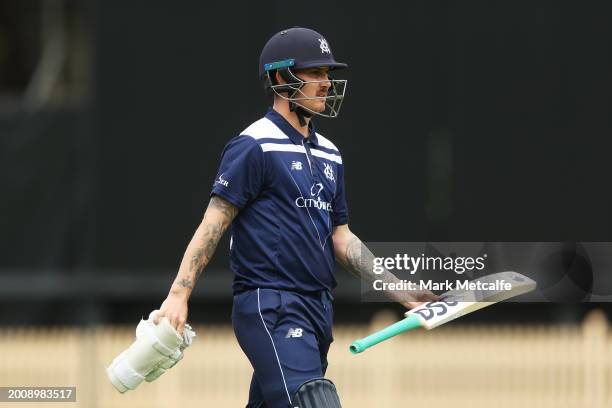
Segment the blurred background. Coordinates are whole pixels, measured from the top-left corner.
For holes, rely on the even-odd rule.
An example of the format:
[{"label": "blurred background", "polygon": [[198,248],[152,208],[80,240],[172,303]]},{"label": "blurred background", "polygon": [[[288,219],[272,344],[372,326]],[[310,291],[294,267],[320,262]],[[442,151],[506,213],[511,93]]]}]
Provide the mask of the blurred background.
[{"label": "blurred background", "polygon": [[[190,299],[190,318],[200,335],[184,361],[156,382],[120,397],[106,380],[103,368],[131,342],[136,323],[164,300],[188,241],[203,215],[224,143],[265,113],[270,102],[257,78],[259,52],[271,34],[295,25],[313,28],[326,36],[337,60],[349,63],[350,69],[338,75],[350,81],[339,120],[316,120],[317,129],[341,148],[346,168],[351,229],[366,241],[612,241],[611,137],[612,43],[610,2],[531,1],[507,2],[472,1],[356,2],[130,2],[83,0],[0,0],[0,386],[40,385],[76,386],[80,407],[170,407],[183,402],[233,407],[245,405],[251,369],[233,337],[230,325],[232,275],[228,268],[226,237]],[[612,405],[612,339],[608,333],[609,303],[499,304],[430,333],[404,335],[356,357],[347,352],[349,342],[401,317],[398,305],[361,303],[359,282],[340,269],[335,297],[336,342],[331,351],[329,376],[338,384],[341,397],[348,407],[451,403],[455,406],[600,407]]]}]

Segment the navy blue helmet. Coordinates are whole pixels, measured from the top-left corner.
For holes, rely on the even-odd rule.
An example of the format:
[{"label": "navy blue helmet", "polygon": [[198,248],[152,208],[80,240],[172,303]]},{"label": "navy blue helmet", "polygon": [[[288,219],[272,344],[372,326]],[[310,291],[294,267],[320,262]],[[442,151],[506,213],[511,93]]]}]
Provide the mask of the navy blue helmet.
[{"label": "navy blue helmet", "polygon": [[[326,110],[322,112],[311,111],[300,104],[300,100],[308,99],[300,90],[307,82],[300,79],[295,72],[302,69],[318,67],[327,67],[330,71],[335,69],[346,68],[347,64],[335,61],[329,43],[322,35],[311,29],[299,27],[294,27],[279,32],[271,37],[265,45],[260,55],[259,68],[259,76],[264,82],[264,87],[269,93],[273,93],[289,101],[291,109],[298,112],[298,116],[310,116],[314,114],[326,117],[337,117],[343,101],[347,80],[329,79],[331,84],[327,96],[323,97],[326,103]],[[284,84],[279,84],[276,79],[276,72],[278,72],[285,82]]]},{"label": "navy blue helmet", "polygon": [[323,36],[315,31],[307,28],[295,27],[280,32],[271,37],[266,44],[261,52],[259,68],[259,75],[262,80],[268,70],[273,69],[270,64],[286,62],[288,65],[292,60],[291,68],[296,70],[315,67],[329,67],[330,69],[346,68],[347,64],[335,61],[329,44]]}]

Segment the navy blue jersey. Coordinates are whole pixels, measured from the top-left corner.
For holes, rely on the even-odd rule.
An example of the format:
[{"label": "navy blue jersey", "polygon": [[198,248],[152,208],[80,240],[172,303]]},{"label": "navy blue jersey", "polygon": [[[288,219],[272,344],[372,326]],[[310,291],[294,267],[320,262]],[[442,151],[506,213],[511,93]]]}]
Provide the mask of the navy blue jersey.
[{"label": "navy blue jersey", "polygon": [[230,267],[235,274],[233,288],[235,293],[254,288],[269,288],[302,292],[331,290],[337,285],[334,277],[335,261],[331,236],[333,227],[349,223],[344,186],[344,173],[341,155],[334,144],[311,128],[309,137],[305,138],[278,113],[270,108],[265,117],[255,122],[225,146],[220,166],[211,194],[219,195],[241,210],[231,224]]}]

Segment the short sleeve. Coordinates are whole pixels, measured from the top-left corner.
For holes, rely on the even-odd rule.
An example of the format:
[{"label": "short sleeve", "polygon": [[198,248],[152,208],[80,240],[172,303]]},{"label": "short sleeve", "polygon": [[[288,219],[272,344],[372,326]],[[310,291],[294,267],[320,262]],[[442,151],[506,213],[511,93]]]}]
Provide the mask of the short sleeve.
[{"label": "short sleeve", "polygon": [[348,209],[347,205],[345,192],[344,173],[344,167],[341,163],[337,167],[337,186],[336,193],[333,200],[333,225],[336,226],[341,225],[348,224]]},{"label": "short sleeve", "polygon": [[256,198],[261,190],[264,183],[264,161],[263,152],[257,141],[249,136],[242,135],[234,138],[228,142],[223,151],[219,168],[211,191],[211,195],[219,195],[241,210],[249,202]]}]

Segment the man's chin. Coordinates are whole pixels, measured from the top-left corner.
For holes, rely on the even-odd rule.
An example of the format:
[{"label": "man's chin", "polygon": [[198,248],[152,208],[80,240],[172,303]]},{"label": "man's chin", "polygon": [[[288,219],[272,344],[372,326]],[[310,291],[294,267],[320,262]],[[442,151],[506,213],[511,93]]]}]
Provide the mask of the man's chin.
[{"label": "man's chin", "polygon": [[317,104],[311,109],[314,111],[318,113],[321,113],[325,111],[325,103],[319,103],[321,104]]},{"label": "man's chin", "polygon": [[305,110],[310,111],[317,113],[321,113],[325,111],[325,105],[324,103],[320,104],[317,103],[317,104],[311,106],[301,105]]}]

